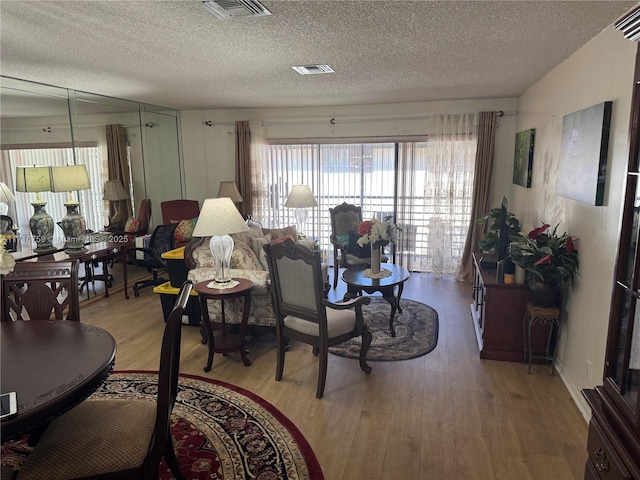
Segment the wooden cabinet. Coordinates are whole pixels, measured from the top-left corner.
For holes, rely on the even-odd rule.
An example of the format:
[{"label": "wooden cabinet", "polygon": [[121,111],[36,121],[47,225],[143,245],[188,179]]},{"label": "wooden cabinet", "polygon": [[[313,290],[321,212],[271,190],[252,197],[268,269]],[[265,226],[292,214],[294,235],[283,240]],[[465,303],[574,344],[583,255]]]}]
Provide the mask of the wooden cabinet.
[{"label": "wooden cabinet", "polygon": [[[471,312],[473,320],[481,358],[485,359],[522,362],[524,357],[524,346],[523,317],[526,310],[526,304],[530,299],[531,294],[529,289],[524,285],[497,283],[495,270],[485,270],[480,268],[479,255],[473,254],[474,276],[473,299],[471,305]],[[546,339],[544,329],[534,332],[537,345],[539,338]]]},{"label": "wooden cabinet", "polygon": [[[588,456],[584,479],[640,479],[640,249],[639,245],[640,233],[640,50],[636,57],[630,127],[628,167],[622,217],[622,224],[618,247],[612,296],[604,371],[603,385],[582,391],[592,411],[587,444]],[[640,14],[640,6],[629,14],[629,21],[634,24],[633,18]],[[631,24],[622,19],[615,27],[623,30]]]}]

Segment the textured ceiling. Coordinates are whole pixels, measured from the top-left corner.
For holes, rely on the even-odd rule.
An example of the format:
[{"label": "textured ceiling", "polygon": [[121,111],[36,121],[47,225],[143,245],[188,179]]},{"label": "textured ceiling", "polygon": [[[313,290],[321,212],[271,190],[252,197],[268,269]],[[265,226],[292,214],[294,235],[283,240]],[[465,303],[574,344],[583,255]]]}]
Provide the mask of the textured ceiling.
[{"label": "textured ceiling", "polygon": [[[197,0],[177,1],[25,1],[1,0],[0,5],[0,66],[2,75],[184,110],[195,109],[344,105],[462,99],[516,97],[630,9],[636,1],[378,1],[309,0],[261,1],[273,14],[266,17],[217,20]],[[324,63],[335,69],[335,74],[302,76],[293,71],[292,65]]]}]

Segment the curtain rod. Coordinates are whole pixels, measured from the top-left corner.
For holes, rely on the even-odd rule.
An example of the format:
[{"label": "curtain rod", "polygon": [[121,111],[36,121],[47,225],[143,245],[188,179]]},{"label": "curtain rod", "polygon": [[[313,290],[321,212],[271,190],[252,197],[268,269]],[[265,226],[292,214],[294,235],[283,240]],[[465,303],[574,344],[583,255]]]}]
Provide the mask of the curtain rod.
[{"label": "curtain rod", "polygon": [[[423,115],[400,117],[363,118],[350,118],[338,119],[334,118],[326,119],[303,119],[273,120],[272,121],[266,120],[262,121],[262,125],[267,126],[271,125],[310,124],[323,124],[327,123],[334,125],[341,123],[364,123],[373,122],[396,121],[418,120],[431,118],[438,115],[434,114],[432,115]],[[236,122],[216,122],[208,120],[202,122],[203,125],[210,126],[234,126]],[[506,112],[501,110],[496,112],[499,118],[508,115],[517,115],[517,111],[512,111]]]}]

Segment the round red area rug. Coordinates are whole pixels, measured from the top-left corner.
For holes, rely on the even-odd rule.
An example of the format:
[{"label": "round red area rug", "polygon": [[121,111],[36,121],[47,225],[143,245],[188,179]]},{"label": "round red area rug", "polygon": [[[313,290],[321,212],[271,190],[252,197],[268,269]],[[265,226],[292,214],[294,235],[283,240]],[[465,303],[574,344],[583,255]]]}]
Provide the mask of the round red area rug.
[{"label": "round red area rug", "polygon": [[[179,389],[173,412],[173,418],[171,431],[178,460],[183,475],[190,480],[213,479],[254,479],[258,480],[299,479],[320,480],[324,478],[315,454],[302,434],[292,422],[270,403],[248,391],[230,384],[197,376],[181,375],[179,381]],[[122,371],[113,373],[105,382],[87,401],[118,398],[155,400],[157,375],[151,372]],[[25,438],[19,441],[4,443],[1,450],[2,465],[17,470],[30,451]],[[163,460],[160,470],[162,480],[174,479]]]}]

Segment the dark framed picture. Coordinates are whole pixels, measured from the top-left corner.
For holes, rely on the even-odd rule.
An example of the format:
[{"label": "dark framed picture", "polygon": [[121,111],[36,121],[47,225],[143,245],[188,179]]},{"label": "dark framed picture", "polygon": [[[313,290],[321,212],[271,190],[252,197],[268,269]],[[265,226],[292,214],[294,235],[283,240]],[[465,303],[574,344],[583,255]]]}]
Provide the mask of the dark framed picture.
[{"label": "dark framed picture", "polygon": [[562,128],[561,147],[557,184],[557,191],[558,195],[591,205],[602,206],[604,202],[604,193],[607,165],[607,158],[612,107],[612,101],[607,101],[564,116]]},{"label": "dark framed picture", "polygon": [[531,188],[534,147],[535,133],[535,128],[516,133],[514,160],[513,179],[513,183],[527,188]]}]

